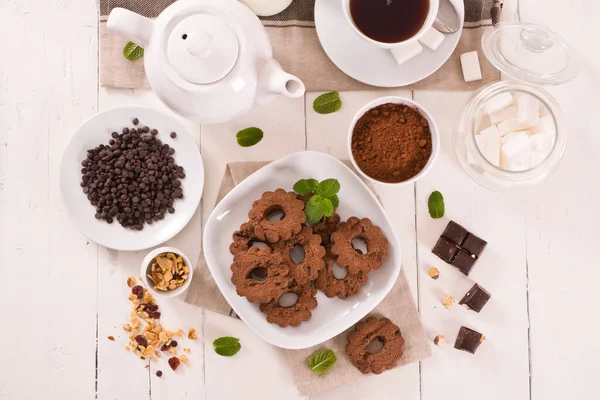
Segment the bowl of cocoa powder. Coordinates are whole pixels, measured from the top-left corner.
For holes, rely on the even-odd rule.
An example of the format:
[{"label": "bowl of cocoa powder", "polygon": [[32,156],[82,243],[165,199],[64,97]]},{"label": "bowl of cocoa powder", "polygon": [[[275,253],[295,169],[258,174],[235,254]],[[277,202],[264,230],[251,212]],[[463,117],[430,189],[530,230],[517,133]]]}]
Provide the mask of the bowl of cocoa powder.
[{"label": "bowl of cocoa powder", "polygon": [[348,143],[349,147],[350,158],[355,168],[368,179],[378,183],[395,185],[411,183],[419,179],[429,171],[436,160],[439,149],[439,131],[430,113],[417,103],[409,99],[395,96],[390,96],[376,99],[366,104],[355,116],[350,126]]}]

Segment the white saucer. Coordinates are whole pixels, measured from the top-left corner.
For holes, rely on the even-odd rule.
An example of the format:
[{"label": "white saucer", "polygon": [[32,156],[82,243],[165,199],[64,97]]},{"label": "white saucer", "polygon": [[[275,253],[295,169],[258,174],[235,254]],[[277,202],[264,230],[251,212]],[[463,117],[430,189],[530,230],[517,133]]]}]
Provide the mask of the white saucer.
[{"label": "white saucer", "polygon": [[[214,279],[225,298],[244,322],[266,341],[276,346],[289,349],[303,349],[322,343],[351,327],[376,307],[389,292],[397,280],[401,267],[401,250],[395,233],[380,203],[359,177],[340,161],[324,153],[305,151],[288,155],[265,166],[237,185],[214,209],[205,226],[203,244],[207,264]],[[312,313],[311,319],[297,327],[282,328],[267,321],[258,304],[248,302],[246,298],[240,297],[231,281],[231,266],[233,259],[229,249],[233,232],[248,219],[248,213],[254,200],[260,198],[264,192],[282,188],[290,191],[295,181],[309,177],[317,179],[337,178],[341,184],[339,207],[336,211],[344,221],[352,216],[365,217],[381,228],[388,240],[388,257],[381,268],[370,272],[368,281],[358,294],[343,300],[336,297],[331,299],[319,292],[317,296],[318,306]]]},{"label": "white saucer", "polygon": [[451,0],[456,7],[460,17],[460,28],[456,33],[448,34],[440,47],[434,52],[424,47],[422,54],[402,65],[398,65],[388,50],[377,48],[356,34],[345,17],[342,6],[342,0],[316,0],[315,9],[315,18],[316,30],[321,44],[328,56],[336,66],[349,76],[363,83],[380,87],[397,87],[409,85],[419,81],[429,76],[439,69],[448,59],[456,47],[462,33],[464,17],[464,5],[462,0]]},{"label": "white saucer", "polygon": [[[62,200],[68,216],[79,231],[93,241],[106,247],[118,250],[131,251],[143,250],[160,244],[170,239],[183,229],[193,216],[201,200],[204,181],[203,165],[199,149],[191,134],[181,123],[162,112],[147,108],[135,106],[126,106],[113,108],[99,113],[89,119],[77,129],[69,141],[62,157],[59,172],[59,183]],[[133,118],[138,118],[141,126],[146,125],[159,131],[158,139],[176,149],[174,156],[177,164],[185,168],[186,178],[181,180],[184,198],[175,201],[174,206],[176,210],[174,214],[166,214],[164,219],[150,225],[145,223],[143,231],[136,231],[124,228],[116,221],[111,224],[95,219],[95,207],[91,205],[80,186],[81,178],[81,162],[86,158],[87,150],[102,144],[107,144],[113,131],[121,131],[124,126],[133,127],[132,122]],[[177,133],[177,137],[173,139],[168,136],[173,131]]]}]

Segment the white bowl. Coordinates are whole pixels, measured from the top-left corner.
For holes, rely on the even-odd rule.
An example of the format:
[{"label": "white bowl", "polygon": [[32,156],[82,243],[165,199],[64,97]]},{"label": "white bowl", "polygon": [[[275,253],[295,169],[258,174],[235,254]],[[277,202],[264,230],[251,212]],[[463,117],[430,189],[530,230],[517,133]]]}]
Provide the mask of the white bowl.
[{"label": "white bowl", "polygon": [[[355,116],[350,125],[348,136],[348,150],[352,164],[359,173],[369,181],[384,185],[394,186],[410,184],[416,181],[426,175],[432,167],[438,157],[440,144],[440,139],[438,127],[430,113],[418,103],[412,100],[403,97],[395,96],[386,96],[371,101],[361,108]],[[371,177],[362,171],[356,162],[352,150],[352,141],[353,131],[358,120],[370,110],[380,105],[389,103],[402,104],[415,108],[427,119],[431,133],[432,147],[432,152],[426,165],[418,174],[404,181],[395,183],[383,182]]]},{"label": "white bowl", "polygon": [[[75,132],[69,141],[62,157],[59,172],[59,183],[61,196],[67,213],[75,227],[92,241],[109,248],[126,251],[135,251],[154,247],[170,239],[183,229],[193,216],[200,202],[203,190],[204,176],[202,160],[198,146],[188,129],[175,119],[157,110],[136,106],[125,106],[110,109],[99,113],[84,122]],[[123,126],[131,127],[134,116],[138,118],[142,126],[146,125],[159,131],[158,138],[175,149],[175,159],[177,164],[184,167],[186,176],[181,182],[185,198],[176,201],[174,205],[177,211],[173,214],[167,214],[163,220],[157,221],[150,225],[146,224],[141,232],[122,227],[116,220],[112,225],[95,218],[95,207],[91,205],[80,186],[81,178],[81,162],[86,158],[87,150],[103,143],[107,145],[113,131],[121,132]],[[173,139],[168,134],[174,130],[178,136]]]},{"label": "white bowl", "polygon": [[[307,348],[324,342],[349,328],[370,312],[381,302],[396,282],[401,266],[401,249],[394,230],[378,200],[359,177],[340,161],[324,153],[307,151],[292,154],[270,163],[241,182],[217,205],[206,223],[203,240],[205,256],[210,272],[225,298],[242,320],[262,338],[275,346],[291,349]],[[329,299],[320,291],[317,296],[318,306],[312,313],[312,318],[298,327],[282,328],[266,321],[265,315],[259,309],[259,303],[251,303],[244,297],[240,297],[231,281],[231,266],[233,258],[229,250],[233,232],[239,229],[240,225],[248,220],[248,213],[254,200],[260,198],[264,192],[282,188],[291,191],[295,181],[307,178],[321,179],[337,178],[342,186],[339,193],[340,203],[337,212],[343,221],[352,216],[367,217],[380,227],[388,240],[388,258],[381,268],[370,273],[368,282],[357,295],[344,300],[337,298]]]},{"label": "white bowl", "polygon": [[[180,295],[186,291],[189,287],[193,277],[193,266],[188,257],[180,250],[172,247],[160,247],[148,253],[142,262],[140,271],[143,283],[146,287],[155,297],[168,298],[172,298]],[[152,259],[162,253],[173,253],[182,257],[186,266],[189,266],[189,275],[186,281],[179,288],[165,292],[153,288],[153,283],[147,278],[147,271]]]}]

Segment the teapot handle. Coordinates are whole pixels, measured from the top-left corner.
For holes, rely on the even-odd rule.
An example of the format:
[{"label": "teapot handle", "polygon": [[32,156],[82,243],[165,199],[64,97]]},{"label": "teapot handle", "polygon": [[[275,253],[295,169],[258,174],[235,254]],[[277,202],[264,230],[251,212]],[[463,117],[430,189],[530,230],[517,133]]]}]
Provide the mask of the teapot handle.
[{"label": "teapot handle", "polygon": [[153,29],[153,24],[152,20],[124,8],[114,8],[111,12],[107,21],[107,26],[109,30],[119,33],[128,40],[129,40],[140,46],[145,47],[150,41]]}]

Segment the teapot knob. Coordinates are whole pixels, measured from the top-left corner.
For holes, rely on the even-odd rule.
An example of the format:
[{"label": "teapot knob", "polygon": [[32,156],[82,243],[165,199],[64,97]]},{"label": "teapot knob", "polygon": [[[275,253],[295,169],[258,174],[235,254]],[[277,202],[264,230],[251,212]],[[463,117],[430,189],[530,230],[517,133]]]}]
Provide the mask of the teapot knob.
[{"label": "teapot knob", "polygon": [[190,35],[185,35],[186,47],[187,51],[192,55],[198,57],[208,57],[212,52],[214,48],[214,37],[204,30],[201,30]]}]

